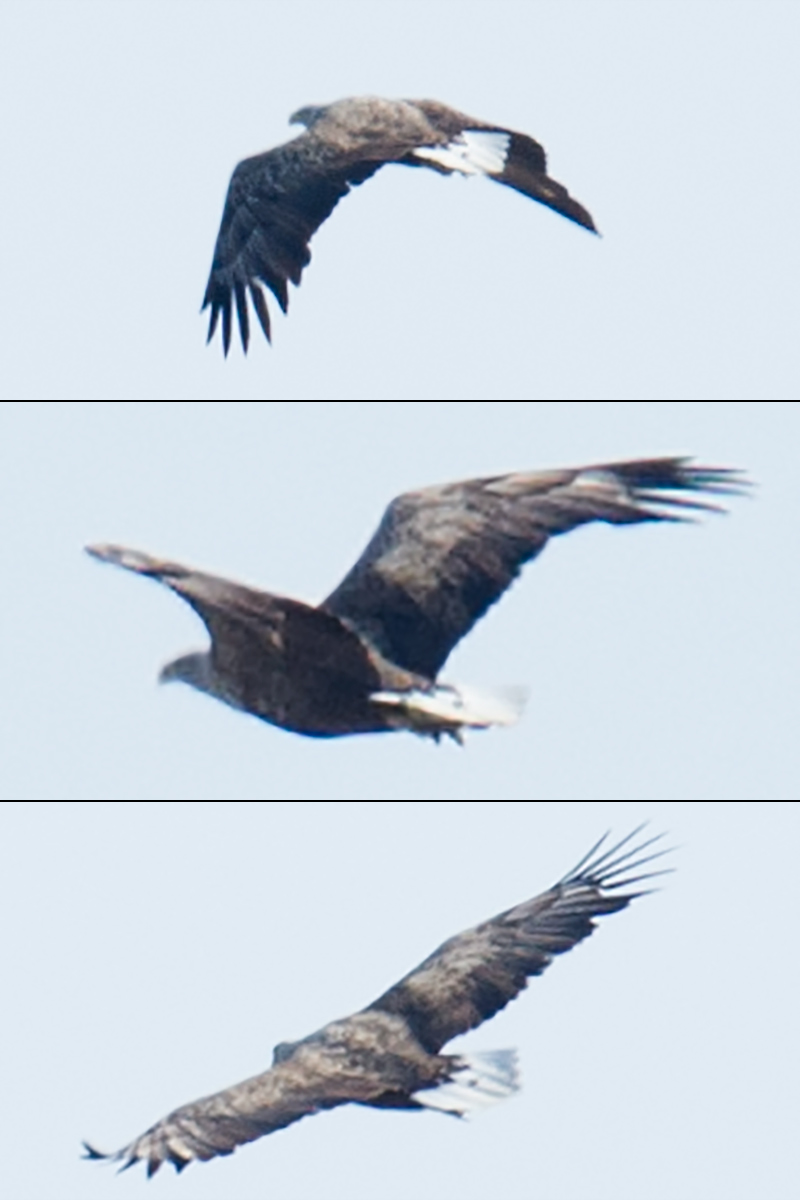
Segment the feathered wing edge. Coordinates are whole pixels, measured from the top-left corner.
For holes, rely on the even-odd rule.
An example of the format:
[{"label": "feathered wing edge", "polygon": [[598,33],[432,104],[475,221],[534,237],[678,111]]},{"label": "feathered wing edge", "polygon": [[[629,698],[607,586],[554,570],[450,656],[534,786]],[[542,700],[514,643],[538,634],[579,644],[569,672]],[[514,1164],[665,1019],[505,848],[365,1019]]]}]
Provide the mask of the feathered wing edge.
[{"label": "feathered wing edge", "polygon": [[375,532],[357,560],[321,605],[346,622],[393,663],[434,680],[454,648],[511,584],[525,563],[536,557],[551,538],[593,521],[621,525],[649,522],[692,522],[700,512],[726,512],[719,500],[748,492],[751,485],[743,471],[693,464],[690,456],[669,456],[469,479],[402,493],[389,504]]},{"label": "feathered wing edge", "polygon": [[[517,1051],[510,1049],[460,1056],[460,1063],[448,1082],[415,1093],[413,1098],[425,1107],[462,1117],[469,1117],[496,1103],[513,1095],[521,1086]],[[671,852],[669,848],[643,853],[664,839],[664,834],[655,835],[629,850],[623,849],[646,828],[646,821],[615,845],[603,850],[611,834],[606,833],[556,887],[588,886],[607,891],[649,880],[671,872],[670,868],[633,875],[629,874]],[[619,907],[625,907],[631,900],[655,890],[651,888],[619,896]]]},{"label": "feathered wing edge", "polygon": [[593,932],[597,918],[620,911],[649,890],[618,891],[657,877],[662,871],[638,871],[671,851],[654,848],[664,835],[659,835],[631,845],[645,826],[641,826],[607,849],[608,833],[586,854],[579,864],[550,889],[448,940],[368,1007],[402,1016],[425,1049],[437,1054],[452,1038],[471,1030],[498,1013],[526,987],[528,978],[542,974],[557,956],[567,952]]},{"label": "feathered wing edge", "polygon": [[[648,822],[643,822],[618,843],[600,853],[610,836],[610,831],[606,832],[576,866],[556,884],[557,888],[576,886],[594,887],[604,891],[611,891],[674,872],[674,868],[666,868],[631,877],[630,872],[665,856],[672,852],[672,847],[663,848],[641,857],[642,853],[664,840],[665,833],[654,835],[623,853],[619,852],[647,828]],[[627,903],[655,889],[647,889],[627,894],[619,898]]]},{"label": "feathered wing edge", "polygon": [[270,316],[262,285],[268,288],[285,314],[289,303],[288,282],[299,287],[303,270],[311,262],[310,240],[341,199],[384,165],[380,161],[344,162],[323,172],[314,164],[314,136],[306,133],[268,151],[239,162],[231,177],[201,310],[210,309],[206,344],[212,340],[221,315],[223,352],[228,357],[235,315],[245,355],[250,343],[249,297],[267,343],[271,342]]},{"label": "feathered wing edge", "polygon": [[239,1147],[285,1127],[304,1117],[345,1102],[340,1096],[331,1096],[313,1080],[305,1094],[280,1066],[274,1065],[265,1072],[221,1091],[181,1106],[160,1119],[142,1134],[116,1152],[104,1153],[84,1141],[85,1158],[120,1163],[119,1171],[126,1170],[138,1162],[146,1162],[148,1177],[154,1175],[164,1163],[170,1162],[179,1173],[193,1161],[208,1161],[213,1158],[230,1155]]},{"label": "feathered wing edge", "polygon": [[416,99],[413,104],[425,114],[432,126],[450,137],[448,144],[418,147],[408,156],[444,173],[483,174],[539,202],[594,233],[598,232],[591,214],[569,194],[567,189],[548,174],[545,148],[529,135],[471,117],[436,101]]},{"label": "feathered wing edge", "polygon": [[549,175],[545,166],[539,165],[539,151],[545,157],[537,142],[526,135],[510,131],[511,140],[508,155],[502,171],[492,174],[496,181],[509,187],[544,205],[595,234],[600,234],[591,215],[569,192],[567,188]]},{"label": "feathered wing edge", "polygon": [[691,456],[680,455],[653,459],[624,461],[581,468],[576,472],[576,482],[583,475],[587,483],[606,474],[612,476],[628,490],[631,503],[639,508],[638,519],[692,521],[692,517],[685,514],[687,510],[727,513],[728,509],[722,504],[694,497],[690,498],[684,493],[702,493],[722,497],[748,495],[754,485],[745,472],[737,468],[713,467],[694,463]]}]

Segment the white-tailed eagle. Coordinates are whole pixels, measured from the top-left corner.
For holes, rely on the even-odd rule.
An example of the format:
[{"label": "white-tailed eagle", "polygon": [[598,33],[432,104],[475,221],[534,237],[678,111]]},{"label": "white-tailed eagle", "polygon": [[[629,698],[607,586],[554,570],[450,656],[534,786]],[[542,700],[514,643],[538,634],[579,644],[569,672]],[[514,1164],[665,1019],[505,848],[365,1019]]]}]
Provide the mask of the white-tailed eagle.
[{"label": "white-tailed eagle", "polygon": [[441,1054],[444,1045],[498,1013],[526,987],[528,977],[542,974],[556,955],[566,952],[594,931],[594,918],[622,910],[644,891],[618,892],[664,872],[634,873],[667,851],[646,852],[660,838],[652,838],[625,850],[642,826],[612,848],[603,850],[604,837],[577,867],[546,892],[448,940],[427,959],[361,1012],[333,1022],[300,1041],[276,1045],[271,1068],[258,1076],[177,1109],[118,1152],[105,1155],[84,1142],[87,1158],[120,1161],[125,1169],[142,1160],[150,1177],[167,1161],[180,1171],[194,1160],[207,1161],[319,1111],[350,1103],[382,1108],[419,1109],[429,1108],[462,1116],[513,1094],[519,1086],[515,1051],[506,1050],[470,1055]]},{"label": "white-tailed eagle", "polygon": [[180,680],[230,705],[290,731],[318,737],[405,729],[437,739],[444,734],[459,740],[464,729],[510,724],[519,716],[520,698],[516,692],[489,694],[436,680],[454,646],[510,585],[524,564],[539,554],[550,538],[596,520],[616,525],[683,520],[691,510],[719,509],[696,493],[732,494],[746,486],[738,471],[690,465],[686,458],[660,458],[468,480],[406,493],[393,500],[360,559],[330,596],[316,608],[118,545],[87,546],[88,554],[165,584],[195,608],[210,633],[211,651],[186,654],[163,667],[161,681]]},{"label": "white-tailed eagle", "polygon": [[546,156],[541,144],[523,134],[475,119],[436,101],[391,100],[368,96],[344,99],[325,106],[309,106],[294,113],[289,122],[306,126],[306,131],[287,143],[238,163],[230,181],[202,308],[210,308],[208,340],[212,338],[221,314],[224,353],[229,352],[234,304],[244,352],[249,342],[248,293],[266,339],[270,340],[270,319],[261,284],[270,290],[285,313],[288,305],[288,281],[299,286],[302,272],[310,260],[309,240],[344,195],[388,163],[428,167],[444,174],[486,175],[536,200],[595,233],[592,216],[547,174]]}]

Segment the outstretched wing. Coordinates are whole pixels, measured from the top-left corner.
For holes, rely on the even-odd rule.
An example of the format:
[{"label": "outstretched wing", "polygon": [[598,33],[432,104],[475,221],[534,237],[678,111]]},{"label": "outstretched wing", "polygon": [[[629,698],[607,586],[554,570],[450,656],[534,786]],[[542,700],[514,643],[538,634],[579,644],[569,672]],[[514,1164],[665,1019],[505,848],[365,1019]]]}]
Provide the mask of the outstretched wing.
[{"label": "outstretched wing", "polygon": [[566,187],[547,174],[542,147],[533,138],[511,131],[509,149],[502,172],[494,176],[496,181],[512,188],[550,208],[594,233],[598,232],[592,216],[585,207],[572,197]]},{"label": "outstretched wing", "polygon": [[[380,687],[381,677],[370,660],[367,648],[354,632],[332,614],[286,597],[277,596],[133,549],[111,544],[87,546],[86,551],[93,557],[158,581],[182,597],[201,617],[211,636],[211,660],[225,700],[246,710],[302,728],[308,694],[323,706],[326,696],[332,717],[349,702],[361,702],[361,698]],[[170,679],[170,663],[161,676]]]},{"label": "outstretched wing", "polygon": [[230,1155],[237,1147],[290,1124],[317,1109],[319,1097],[309,1095],[302,1100],[296,1096],[283,1098],[276,1094],[272,1082],[273,1071],[269,1071],[243,1083],[181,1107],[159,1121],[138,1138],[115,1153],[104,1154],[85,1142],[86,1157],[121,1162],[124,1170],[140,1161],[147,1162],[147,1176],[154,1175],[165,1162],[171,1162],[179,1172],[193,1160],[206,1161],[216,1156]]},{"label": "outstretched wing", "polygon": [[433,487],[401,495],[390,504],[376,533],[356,564],[323,605],[370,640],[389,661],[434,679],[456,644],[508,587],[524,565],[543,549],[549,538],[595,520],[618,524],[684,519],[686,509],[714,509],[720,506],[687,497],[686,493],[737,493],[746,485],[738,471],[691,466],[688,459],[673,457],[486,478]]},{"label": "outstretched wing", "polygon": [[428,165],[446,172],[454,171],[482,173],[549,207],[563,216],[596,233],[597,229],[590,213],[572,197],[566,188],[548,175],[546,154],[542,145],[530,136],[473,119],[436,101],[423,100],[414,102],[435,128],[451,139],[446,145],[417,149],[409,156],[425,161]]},{"label": "outstretched wing", "polygon": [[267,340],[271,337],[269,315],[261,284],[266,284],[285,313],[288,305],[288,280],[299,286],[303,268],[310,262],[309,240],[351,186],[363,182],[383,165],[380,161],[354,162],[337,153],[337,147],[324,145],[311,133],[306,133],[285,144],[239,163],[231,177],[202,308],[211,307],[208,340],[212,339],[221,313],[224,351],[227,355],[230,346],[233,304],[236,308],[243,350],[247,351],[249,340],[248,294]]},{"label": "outstretched wing", "polygon": [[180,1171],[194,1160],[206,1161],[217,1156],[229,1155],[239,1146],[285,1127],[307,1115],[345,1103],[371,1098],[381,1085],[366,1070],[360,1079],[357,1073],[340,1070],[336,1057],[328,1054],[325,1048],[310,1045],[291,1061],[278,1064],[259,1075],[217,1093],[178,1108],[116,1153],[104,1154],[85,1142],[86,1157],[121,1162],[124,1170],[140,1161],[146,1162],[148,1176],[155,1174],[163,1163],[170,1162]]},{"label": "outstretched wing", "polygon": [[602,851],[605,836],[575,868],[549,891],[447,941],[426,960],[372,1004],[369,1008],[403,1016],[424,1048],[435,1054],[451,1039],[474,1028],[503,1008],[525,988],[528,977],[542,974],[556,955],[566,952],[593,932],[595,917],[619,911],[644,892],[637,891],[620,894],[616,891],[664,872],[631,873],[669,851],[644,852],[660,840],[660,835],[623,850],[641,831],[642,826],[612,848]]}]

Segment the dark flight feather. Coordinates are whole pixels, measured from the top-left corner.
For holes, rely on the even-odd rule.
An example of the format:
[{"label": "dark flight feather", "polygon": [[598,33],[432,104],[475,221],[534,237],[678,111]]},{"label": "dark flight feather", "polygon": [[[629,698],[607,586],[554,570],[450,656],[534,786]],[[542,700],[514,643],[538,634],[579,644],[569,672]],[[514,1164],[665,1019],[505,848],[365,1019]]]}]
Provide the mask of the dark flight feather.
[{"label": "dark flight feather", "polygon": [[695,467],[686,458],[667,458],[470,480],[406,493],[392,502],[362,556],[322,606],[368,638],[388,660],[434,679],[456,644],[503,594],[526,562],[538,556],[550,538],[594,521],[623,524],[682,519],[681,509],[716,509],[715,505],[685,496],[685,492],[727,494],[742,490],[741,474],[724,469]]},{"label": "dark flight feather", "polygon": [[653,872],[631,879],[629,872],[667,852],[659,851],[642,859],[641,853],[661,839],[653,838],[615,857],[641,831],[640,827],[606,853],[594,857],[606,840],[602,839],[582,862],[550,890],[444,943],[438,950],[371,1005],[370,1009],[401,1015],[426,1049],[435,1054],[452,1038],[469,1031],[500,1011],[526,987],[528,978],[542,974],[556,955],[566,952],[594,931],[593,918],[621,910],[641,893],[614,894],[615,889],[655,877]]}]

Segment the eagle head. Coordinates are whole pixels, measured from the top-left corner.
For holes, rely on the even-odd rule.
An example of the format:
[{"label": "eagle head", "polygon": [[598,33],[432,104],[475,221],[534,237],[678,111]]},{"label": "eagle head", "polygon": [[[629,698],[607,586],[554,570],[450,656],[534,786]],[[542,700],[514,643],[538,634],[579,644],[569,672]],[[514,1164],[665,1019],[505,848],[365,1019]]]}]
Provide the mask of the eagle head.
[{"label": "eagle head", "polygon": [[315,106],[311,105],[302,108],[296,111],[289,119],[289,124],[302,124],[309,130],[327,111],[328,106]]},{"label": "eagle head", "polygon": [[297,1042],[282,1042],[275,1046],[273,1052],[273,1066],[277,1065],[291,1058],[299,1043]]}]

